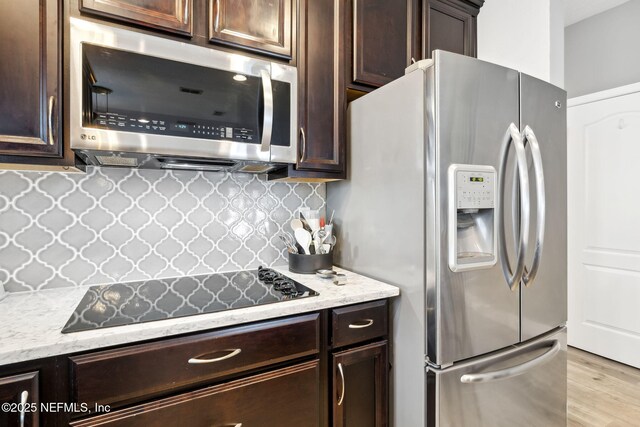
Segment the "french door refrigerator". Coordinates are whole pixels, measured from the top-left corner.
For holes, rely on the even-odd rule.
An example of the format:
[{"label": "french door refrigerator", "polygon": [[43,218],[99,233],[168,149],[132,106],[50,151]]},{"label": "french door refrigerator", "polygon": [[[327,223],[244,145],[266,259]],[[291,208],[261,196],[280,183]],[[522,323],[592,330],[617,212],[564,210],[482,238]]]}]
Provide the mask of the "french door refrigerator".
[{"label": "french door refrigerator", "polygon": [[566,93],[557,87],[514,70],[472,58],[436,50],[432,58],[408,67],[406,75],[351,103],[349,110],[349,180],[327,184],[327,208],[336,210],[335,225],[342,238],[335,254],[336,264],[401,287],[401,294],[392,305],[391,425],[398,427],[436,426],[565,426],[566,418]]}]

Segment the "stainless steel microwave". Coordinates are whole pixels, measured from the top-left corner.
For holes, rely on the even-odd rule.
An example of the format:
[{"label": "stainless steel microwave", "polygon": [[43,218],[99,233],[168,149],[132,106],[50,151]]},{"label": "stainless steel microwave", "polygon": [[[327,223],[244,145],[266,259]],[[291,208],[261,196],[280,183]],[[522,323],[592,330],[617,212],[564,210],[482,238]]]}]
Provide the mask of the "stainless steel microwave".
[{"label": "stainless steel microwave", "polygon": [[71,17],[70,82],[70,146],[87,165],[172,169],[211,170],[232,170],[263,173],[297,161],[297,73],[294,67],[99,24]]}]

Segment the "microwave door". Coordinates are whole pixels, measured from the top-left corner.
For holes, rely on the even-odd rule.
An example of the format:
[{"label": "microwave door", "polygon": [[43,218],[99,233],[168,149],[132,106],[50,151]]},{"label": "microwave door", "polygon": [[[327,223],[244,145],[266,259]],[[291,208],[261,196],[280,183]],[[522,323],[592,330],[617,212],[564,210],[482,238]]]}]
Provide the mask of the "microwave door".
[{"label": "microwave door", "polygon": [[277,102],[274,97],[274,83],[266,69],[258,70],[258,76],[213,68],[82,42],[82,104],[81,125],[78,131],[80,138],[73,138],[73,148],[77,149],[202,158],[218,158],[269,162],[271,158],[270,148],[276,131],[274,124]]}]

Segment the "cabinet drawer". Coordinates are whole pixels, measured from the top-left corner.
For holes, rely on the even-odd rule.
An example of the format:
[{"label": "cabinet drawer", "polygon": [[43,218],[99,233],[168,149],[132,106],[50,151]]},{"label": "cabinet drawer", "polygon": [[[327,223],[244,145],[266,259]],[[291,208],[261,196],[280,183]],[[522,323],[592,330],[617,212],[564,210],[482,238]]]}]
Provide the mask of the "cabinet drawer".
[{"label": "cabinet drawer", "polygon": [[246,427],[319,426],[319,371],[318,360],[309,362],[247,378],[129,408],[111,413],[72,423],[71,427],[162,427],[176,425],[196,427],[222,427],[239,426]]},{"label": "cabinet drawer", "polygon": [[387,300],[373,302],[335,309],[332,312],[332,341],[333,347],[340,347],[365,341],[387,335]]},{"label": "cabinet drawer", "polygon": [[227,377],[242,372],[301,357],[316,354],[319,350],[319,313],[264,322],[185,337],[100,352],[71,358],[72,388],[72,400],[77,403],[88,403],[90,407],[95,403],[115,406],[193,385],[209,382],[213,379]]}]

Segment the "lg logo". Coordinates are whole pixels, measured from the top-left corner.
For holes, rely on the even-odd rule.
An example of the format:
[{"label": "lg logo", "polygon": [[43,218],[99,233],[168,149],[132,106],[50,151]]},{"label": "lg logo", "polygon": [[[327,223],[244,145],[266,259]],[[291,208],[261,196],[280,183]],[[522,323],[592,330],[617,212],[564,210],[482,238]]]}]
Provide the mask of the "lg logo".
[{"label": "lg logo", "polygon": [[80,136],[82,140],[89,140],[94,141],[96,140],[96,136],[94,135],[81,134]]}]

